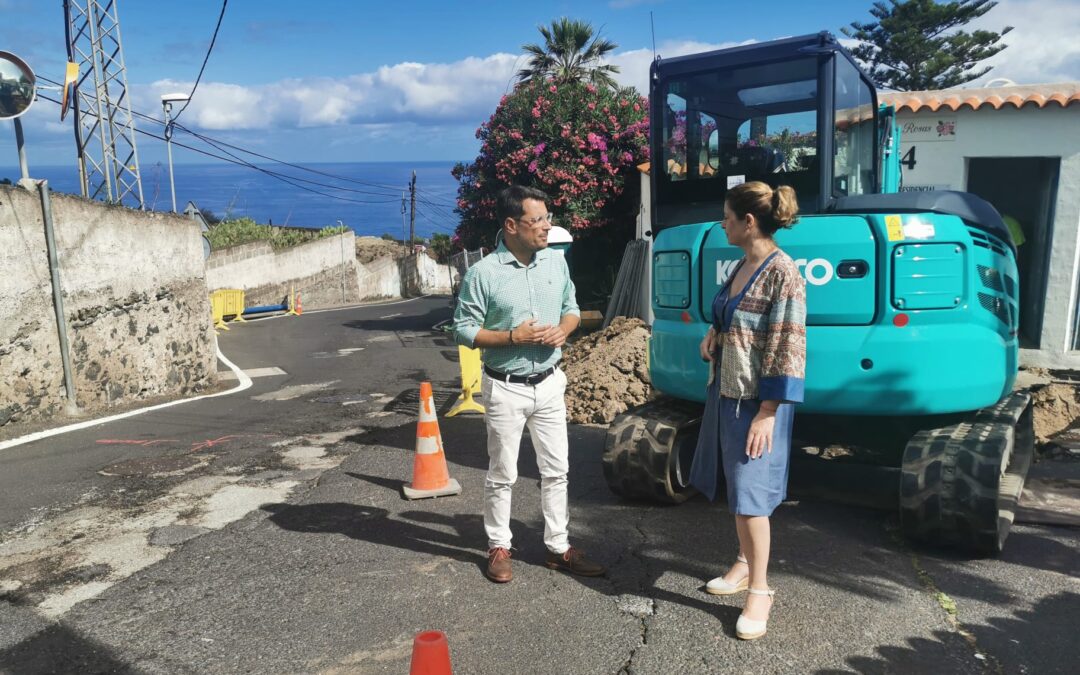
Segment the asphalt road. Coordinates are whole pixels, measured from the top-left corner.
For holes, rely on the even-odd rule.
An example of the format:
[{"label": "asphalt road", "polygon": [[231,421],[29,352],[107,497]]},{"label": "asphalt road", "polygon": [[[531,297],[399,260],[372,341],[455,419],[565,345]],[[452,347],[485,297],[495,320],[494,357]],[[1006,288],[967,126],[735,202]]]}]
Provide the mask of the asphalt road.
[{"label": "asphalt road", "polygon": [[447,632],[456,673],[839,673],[1075,673],[1080,605],[1080,530],[1017,525],[1001,558],[983,560],[912,548],[897,537],[892,514],[810,501],[785,503],[775,514],[771,582],[778,592],[767,638],[742,644],[732,636],[742,599],[708,597],[702,588],[735,554],[734,524],[723,506],[696,499],[678,507],[622,502],[607,490],[600,468],[604,429],[571,426],[571,541],[611,567],[608,578],[582,579],[545,569],[536,461],[526,442],[514,501],[514,582],[496,586],[482,576],[485,542],[480,517],[486,457],[482,418],[439,418],[451,474],[464,486],[461,496],[414,502],[403,501],[400,488],[410,477],[415,429],[415,393],[421,381],[432,381],[444,413],[457,389],[456,347],[429,328],[448,315],[446,299],[426,298],[399,304],[357,308],[249,323],[220,336],[223,353],[256,377],[251,388],[0,452],[0,672],[261,673],[406,673],[414,634],[432,627]]}]

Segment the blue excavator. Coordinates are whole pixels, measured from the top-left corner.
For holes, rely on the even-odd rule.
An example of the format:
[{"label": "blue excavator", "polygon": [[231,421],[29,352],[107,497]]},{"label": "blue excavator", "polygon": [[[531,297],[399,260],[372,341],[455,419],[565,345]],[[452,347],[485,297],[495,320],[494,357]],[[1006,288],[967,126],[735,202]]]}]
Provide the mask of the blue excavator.
[{"label": "blue excavator", "polygon": [[807,282],[807,357],[805,402],[797,408],[796,435],[815,429],[831,439],[851,439],[854,430],[879,479],[857,479],[851,461],[794,461],[792,483],[841,483],[849,489],[876,490],[899,507],[900,528],[910,538],[994,554],[1003,547],[1033,454],[1031,396],[1013,389],[1018,370],[1019,288],[1015,246],[998,212],[975,195],[954,191],[902,192],[899,131],[893,108],[879,104],[874,84],[832,34],[822,33],[655,61],[650,70],[653,326],[648,352],[651,381],[660,396],[618,417],[609,429],[602,466],[609,486],[621,496],[679,503],[694,493],[687,483],[709,375],[697,348],[712,318],[710,302],[743,253],[727,242],[721,224],[726,189],[748,180],[794,187],[802,214],[795,228],[777,233],[778,244],[796,260]]}]

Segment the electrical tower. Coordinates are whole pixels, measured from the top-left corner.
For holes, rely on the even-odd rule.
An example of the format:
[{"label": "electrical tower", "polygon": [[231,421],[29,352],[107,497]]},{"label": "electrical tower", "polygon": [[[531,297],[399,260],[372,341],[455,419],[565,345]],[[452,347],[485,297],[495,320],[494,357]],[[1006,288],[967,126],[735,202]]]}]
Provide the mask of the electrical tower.
[{"label": "electrical tower", "polygon": [[72,100],[74,108],[74,126],[82,196],[143,209],[143,195],[135,137],[135,126],[130,107],[117,4],[117,0],[64,0],[65,24],[69,60],[79,65],[79,75]]}]

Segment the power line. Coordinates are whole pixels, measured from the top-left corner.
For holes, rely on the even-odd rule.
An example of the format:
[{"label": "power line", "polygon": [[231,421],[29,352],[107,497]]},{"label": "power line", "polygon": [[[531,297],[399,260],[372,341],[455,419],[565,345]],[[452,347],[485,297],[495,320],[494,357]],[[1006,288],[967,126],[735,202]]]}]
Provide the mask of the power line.
[{"label": "power line", "polygon": [[[356,184],[388,191],[389,192],[365,192],[357,190],[356,192],[381,196],[399,195],[401,187],[364,181],[315,169],[269,156],[235,145],[219,139],[212,139],[216,144],[262,159],[300,170],[345,182]],[[150,115],[133,110],[132,114],[142,119],[164,126],[165,122]],[[57,86],[63,86],[59,83],[44,76],[37,76],[42,80]],[[456,204],[451,205],[447,202],[447,206],[456,207]],[[186,131],[193,132],[177,124]],[[335,186],[334,189],[347,190]]]},{"label": "power line", "polygon": [[190,103],[199,84],[211,53],[212,53],[216,40],[227,6],[229,0],[223,0],[222,7],[208,48],[199,72],[188,99],[173,118],[174,121],[178,119]]},{"label": "power line", "polygon": [[[187,144],[181,143],[174,140],[173,143],[178,146],[197,153],[236,165],[254,169],[303,190],[342,201],[366,205],[394,202],[398,199],[376,200],[369,201],[353,199],[320,191],[298,184],[285,175],[265,169],[244,161],[212,153]],[[136,132],[163,142],[163,137],[135,127]],[[39,94],[39,98],[50,101],[59,105],[61,101]]]}]

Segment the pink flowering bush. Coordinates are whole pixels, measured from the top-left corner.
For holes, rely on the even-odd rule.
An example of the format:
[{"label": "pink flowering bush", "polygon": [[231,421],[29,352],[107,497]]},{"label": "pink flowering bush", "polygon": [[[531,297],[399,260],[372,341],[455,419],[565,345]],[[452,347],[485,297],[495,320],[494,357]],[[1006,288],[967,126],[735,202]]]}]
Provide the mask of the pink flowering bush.
[{"label": "pink flowering bush", "polygon": [[502,98],[494,114],[476,132],[482,143],[479,154],[471,164],[458,164],[452,172],[459,182],[457,212],[463,217],[457,233],[464,248],[491,247],[501,224],[496,221],[495,206],[497,191],[514,183],[543,189],[551,198],[550,207],[558,224],[569,229],[576,238],[591,237],[617,225],[632,228],[640,196],[637,164],[649,161],[647,102],[632,89],[613,90],[584,83],[554,83],[542,80],[532,80],[519,84],[512,93]]}]

